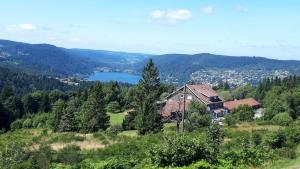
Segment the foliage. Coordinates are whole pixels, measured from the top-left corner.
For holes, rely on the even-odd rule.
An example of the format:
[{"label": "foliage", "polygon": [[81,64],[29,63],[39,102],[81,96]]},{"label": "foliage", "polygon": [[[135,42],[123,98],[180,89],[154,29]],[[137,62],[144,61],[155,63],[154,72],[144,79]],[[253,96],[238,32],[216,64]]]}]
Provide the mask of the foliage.
[{"label": "foliage", "polygon": [[254,97],[255,93],[255,88],[249,84],[248,85],[242,86],[235,89],[232,93],[232,95],[234,99],[239,99],[237,100],[251,97]]},{"label": "foliage", "polygon": [[123,120],[122,126],[124,130],[134,130],[136,129],[135,124],[137,122],[135,122],[137,114],[137,112],[135,111],[129,111]]},{"label": "foliage", "polygon": [[209,126],[211,123],[211,118],[209,114],[207,114],[206,109],[206,108],[204,105],[194,101],[190,102],[189,111],[187,115],[186,125],[185,123],[186,128],[188,131],[192,131],[200,128]]},{"label": "foliage", "polygon": [[215,124],[213,124],[208,128],[207,137],[207,143],[208,143],[210,150],[211,155],[212,153],[212,159],[211,159],[214,163],[217,159],[217,157],[219,153],[220,149],[220,145],[222,142],[224,138],[224,133],[220,126]]},{"label": "foliage", "polygon": [[135,164],[133,162],[125,160],[125,159],[116,158],[112,158],[111,160],[110,158],[104,166],[103,169],[129,169],[133,168],[133,167]]},{"label": "foliage", "polygon": [[225,116],[224,122],[229,126],[234,126],[238,121],[238,119],[233,115],[231,114],[229,114]]},{"label": "foliage", "polygon": [[233,110],[233,112],[234,116],[238,118],[241,121],[253,121],[254,115],[254,111],[250,106],[246,105],[242,105]]},{"label": "foliage", "polygon": [[79,147],[75,145],[67,145],[67,146],[57,152],[57,157],[54,158],[57,158],[53,161],[55,161],[67,164],[74,164],[78,163],[82,160],[81,158],[80,151],[80,147]]},{"label": "foliage", "polygon": [[162,122],[162,118],[157,109],[156,102],[159,98],[160,92],[159,94],[160,88],[160,80],[159,73],[152,60],[150,59],[144,68],[142,72],[142,77],[138,84],[137,105],[136,109],[138,113],[136,121],[136,126],[138,130],[139,134],[143,135],[149,133],[155,133],[160,132],[163,126]]},{"label": "foliage", "polygon": [[209,159],[210,154],[205,145],[204,142],[202,142],[200,138],[189,138],[183,135],[182,136],[178,136],[169,138],[165,138],[164,143],[157,145],[155,145],[155,147],[149,151],[149,155],[151,160],[153,163],[163,167],[168,166],[181,166],[188,165],[194,162],[199,160],[204,159],[204,160]]},{"label": "foliage", "polygon": [[80,118],[81,120],[81,127],[83,131],[90,132],[95,132],[101,129],[106,130],[109,126],[109,117],[104,108],[104,95],[105,95],[102,90],[102,85],[100,82],[96,82],[94,86],[92,86],[91,90],[91,94],[88,98],[88,99],[83,105],[80,112],[81,116]]},{"label": "foliage", "polygon": [[272,119],[272,121],[276,124],[283,126],[287,126],[291,124],[292,124],[293,120],[291,116],[287,113],[279,113],[275,115]]}]

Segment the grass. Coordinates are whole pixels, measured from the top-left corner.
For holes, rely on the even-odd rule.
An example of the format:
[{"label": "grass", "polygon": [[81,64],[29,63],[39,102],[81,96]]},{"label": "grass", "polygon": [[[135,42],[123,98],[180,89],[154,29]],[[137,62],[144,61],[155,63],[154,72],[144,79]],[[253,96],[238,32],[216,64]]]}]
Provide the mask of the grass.
[{"label": "grass", "polygon": [[297,150],[297,154],[296,158],[292,159],[287,159],[287,158],[276,160],[275,162],[271,163],[267,163],[266,165],[262,166],[262,168],[277,169],[296,169],[300,168],[300,150],[298,146]]},{"label": "grass", "polygon": [[118,125],[122,125],[123,120],[125,116],[124,112],[120,113],[108,113],[110,117],[110,122],[111,126]]},{"label": "grass", "polygon": [[259,125],[253,122],[244,122],[240,123],[233,127],[228,127],[231,129],[238,131],[246,131],[250,132],[254,130],[261,130],[276,131],[280,129],[281,127],[277,125]]},{"label": "grass", "polygon": [[134,137],[138,136],[137,131],[138,130],[127,130],[129,131],[124,131],[118,134],[121,136],[125,136]]}]

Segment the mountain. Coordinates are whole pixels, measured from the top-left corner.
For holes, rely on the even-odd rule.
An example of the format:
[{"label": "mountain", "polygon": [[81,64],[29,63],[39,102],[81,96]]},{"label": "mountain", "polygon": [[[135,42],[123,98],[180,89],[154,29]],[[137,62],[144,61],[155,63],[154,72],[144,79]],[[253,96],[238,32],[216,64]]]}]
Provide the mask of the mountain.
[{"label": "mountain", "polygon": [[188,81],[202,82],[206,82],[213,83],[220,81],[231,81],[231,83],[241,84],[242,83],[255,83],[261,79],[270,76],[284,76],[292,74],[300,75],[300,61],[290,60],[279,60],[271,59],[260,57],[240,57],[232,56],[216,55],[205,53],[200,54],[191,55],[177,54],[169,54],[165,55],[153,56],[152,58],[154,62],[158,67],[163,77],[164,81],[175,83],[180,83]]},{"label": "mountain", "polygon": [[47,44],[29,44],[4,40],[0,40],[0,65],[5,67],[17,69],[28,72],[55,76],[70,77],[68,76],[85,77],[96,71],[109,71],[126,72],[139,74],[149,58],[152,58],[159,69],[161,76],[163,82],[177,84],[182,84],[189,81],[196,82],[216,84],[221,81],[227,81],[232,84],[241,85],[247,83],[255,84],[263,78],[273,76],[284,77],[293,74],[300,75],[300,61],[290,60],[278,60],[259,57],[254,57],[217,55],[205,53],[191,55],[183,54],[174,54],[156,55],[137,53],[116,52],[112,51],[83,49],[70,49],[62,48]]},{"label": "mountain", "polygon": [[71,53],[66,49],[47,44],[30,44],[10,41],[4,40],[0,40],[0,65],[11,68],[17,69],[28,72],[48,75],[61,76],[69,76],[77,74],[87,74],[92,72],[96,66],[102,65],[99,63],[96,64],[88,58],[79,56]]},{"label": "mountain", "polygon": [[135,53],[119,52],[100,50],[80,49],[70,49],[69,51],[80,56],[86,57],[95,61],[100,62],[113,66],[113,64],[132,64],[139,63],[147,58],[152,55],[147,54]]}]

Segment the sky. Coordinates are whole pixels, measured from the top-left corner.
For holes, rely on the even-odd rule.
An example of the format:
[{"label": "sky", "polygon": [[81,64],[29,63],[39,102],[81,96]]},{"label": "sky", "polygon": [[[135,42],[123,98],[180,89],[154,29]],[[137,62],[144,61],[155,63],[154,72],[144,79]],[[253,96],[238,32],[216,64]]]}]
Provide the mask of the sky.
[{"label": "sky", "polygon": [[300,60],[300,0],[294,0],[0,0],[0,39],[4,39],[32,43],[48,43],[67,48],[82,48],[132,52],[156,54],[177,53],[193,54],[198,53],[208,53],[238,56],[259,56],[285,60],[290,59]]}]

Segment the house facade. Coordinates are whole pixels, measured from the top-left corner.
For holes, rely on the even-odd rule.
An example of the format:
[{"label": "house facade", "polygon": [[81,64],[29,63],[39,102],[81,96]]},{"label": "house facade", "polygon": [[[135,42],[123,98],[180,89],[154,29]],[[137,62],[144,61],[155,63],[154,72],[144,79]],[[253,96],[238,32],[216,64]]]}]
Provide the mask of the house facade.
[{"label": "house facade", "polygon": [[207,84],[198,84],[194,85],[186,85],[179,88],[175,91],[165,98],[165,100],[161,102],[161,113],[163,117],[173,119],[177,112],[186,112],[189,110],[189,106],[191,102],[192,101],[196,101],[206,106],[207,110],[207,112],[211,114],[211,115],[214,119],[219,118],[224,116],[227,112],[223,107],[223,99]]}]

